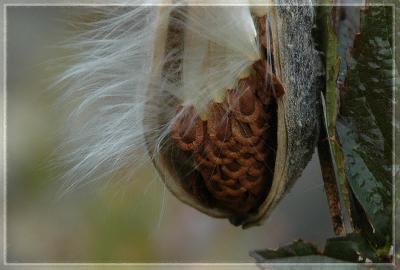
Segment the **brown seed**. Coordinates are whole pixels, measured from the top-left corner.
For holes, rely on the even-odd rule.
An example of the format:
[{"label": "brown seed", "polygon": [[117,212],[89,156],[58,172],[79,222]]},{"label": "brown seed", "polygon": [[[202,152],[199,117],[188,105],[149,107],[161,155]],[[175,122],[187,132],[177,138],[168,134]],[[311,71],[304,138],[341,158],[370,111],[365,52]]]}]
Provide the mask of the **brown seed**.
[{"label": "brown seed", "polygon": [[[200,120],[194,107],[178,109],[178,116],[171,131],[171,137],[180,150],[192,153],[193,159],[193,170],[196,177],[188,178],[188,181],[194,181],[186,190],[200,201],[206,198],[220,207],[228,209],[237,215],[242,215],[257,207],[267,194],[272,180],[272,175],[267,166],[274,157],[269,149],[275,147],[266,145],[270,130],[272,120],[270,116],[269,108],[271,89],[265,82],[260,82],[261,78],[257,73],[240,80],[236,88],[227,91],[225,100],[221,103],[212,102],[209,106],[208,117],[205,121]],[[263,64],[259,62],[259,69],[264,69]],[[185,114],[179,113],[185,109]]]}]

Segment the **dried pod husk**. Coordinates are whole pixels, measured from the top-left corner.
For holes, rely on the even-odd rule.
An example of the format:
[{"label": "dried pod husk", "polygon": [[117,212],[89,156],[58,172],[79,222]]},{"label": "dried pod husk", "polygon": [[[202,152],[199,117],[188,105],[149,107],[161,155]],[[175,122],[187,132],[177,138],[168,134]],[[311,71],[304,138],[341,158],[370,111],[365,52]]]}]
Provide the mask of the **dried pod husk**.
[{"label": "dried pod husk", "polygon": [[[145,125],[148,150],[154,161],[155,165],[170,191],[183,202],[213,217],[228,218],[233,224],[245,227],[257,224],[270,213],[299,176],[311,158],[318,137],[319,123],[319,94],[321,67],[320,59],[314,48],[311,33],[314,21],[312,6],[270,6],[263,12],[253,13],[260,54],[255,56],[250,66],[237,79],[233,85],[228,85],[205,104],[187,104],[174,95],[167,95],[170,90],[165,87],[165,74],[173,74],[166,82],[175,87],[181,87],[185,57],[190,57],[190,45],[196,49],[201,48],[201,41],[193,37],[187,38],[185,21],[197,6],[188,6],[176,8],[160,7],[157,27],[150,85],[148,90],[149,104],[145,113]],[[207,63],[226,53],[219,48],[213,49],[213,44],[207,44],[208,50],[204,57],[209,59]],[[168,123],[172,123],[167,130],[158,129]],[[179,51],[189,53],[181,57],[177,57]]]}]

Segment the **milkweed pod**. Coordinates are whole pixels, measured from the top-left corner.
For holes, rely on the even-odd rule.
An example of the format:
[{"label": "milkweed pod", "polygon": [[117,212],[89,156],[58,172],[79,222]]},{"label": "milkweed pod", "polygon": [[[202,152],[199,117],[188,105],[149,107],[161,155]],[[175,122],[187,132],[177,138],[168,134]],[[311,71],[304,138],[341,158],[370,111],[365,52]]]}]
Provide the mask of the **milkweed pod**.
[{"label": "milkweed pod", "polygon": [[151,69],[143,120],[147,149],[156,167],[170,191],[183,202],[213,217],[228,218],[233,224],[245,227],[258,224],[268,215],[294,183],[311,158],[318,138],[319,122],[319,93],[322,64],[314,47],[311,33],[314,22],[313,6],[282,6],[276,5],[263,9],[246,6],[234,7],[224,6],[216,7],[184,6],[159,8],[155,30],[155,44],[150,65]]}]

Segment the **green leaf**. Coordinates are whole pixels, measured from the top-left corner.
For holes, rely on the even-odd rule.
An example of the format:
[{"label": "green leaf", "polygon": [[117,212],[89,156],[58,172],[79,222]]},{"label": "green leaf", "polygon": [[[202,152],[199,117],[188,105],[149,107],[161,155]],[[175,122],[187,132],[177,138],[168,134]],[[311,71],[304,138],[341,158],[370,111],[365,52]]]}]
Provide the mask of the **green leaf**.
[{"label": "green leaf", "polygon": [[[342,260],[338,260],[344,258],[349,258],[353,255],[353,250],[345,256],[339,257],[341,256],[335,256],[335,252],[332,252],[332,257],[327,256],[319,251],[316,246],[311,243],[308,243],[301,240],[298,240],[288,245],[275,250],[270,249],[254,251],[250,252],[250,256],[254,257],[258,263],[342,263],[346,261]],[[334,251],[335,245],[330,245],[330,250]]]},{"label": "green leaf", "polygon": [[[299,266],[296,264],[305,263],[316,263],[320,264],[329,263],[347,263],[344,261],[320,255],[297,256],[272,259],[268,259],[264,257],[260,254],[256,252],[251,252],[250,255],[256,259],[257,263],[267,263],[271,264],[282,263],[294,264],[293,269],[298,269]],[[308,265],[306,269],[309,269],[310,265]]]},{"label": "green leaf", "polygon": [[327,240],[324,252],[324,255],[330,257],[345,261],[353,262],[357,263],[372,262],[372,261],[376,262],[381,260],[377,255],[366,240],[359,234],[350,234],[345,237],[332,238]]},{"label": "green leaf", "polygon": [[288,245],[280,248],[276,250],[266,249],[267,250],[255,251],[251,252],[251,256],[259,258],[263,258],[266,260],[281,258],[297,256],[320,255],[320,253],[317,248],[313,244],[304,242],[300,239]]},{"label": "green leaf", "polygon": [[[348,67],[344,86],[340,92],[340,111],[336,128],[344,157],[344,169],[353,193],[372,228],[368,233],[369,241],[373,241],[377,247],[391,242],[392,214],[392,178],[391,174],[392,166],[392,101],[393,77],[392,18],[392,7],[386,6],[374,6],[367,9],[363,17],[361,34],[357,38],[347,63]],[[362,229],[364,224],[355,224]]]}]

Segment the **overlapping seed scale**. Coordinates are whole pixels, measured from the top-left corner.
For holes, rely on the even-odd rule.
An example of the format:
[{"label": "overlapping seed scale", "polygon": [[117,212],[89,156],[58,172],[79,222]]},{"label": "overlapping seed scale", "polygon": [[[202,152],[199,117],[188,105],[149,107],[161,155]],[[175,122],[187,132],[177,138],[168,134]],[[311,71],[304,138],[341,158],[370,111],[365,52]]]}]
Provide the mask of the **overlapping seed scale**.
[{"label": "overlapping seed scale", "polygon": [[204,194],[198,194],[206,189],[214,200],[239,213],[244,213],[254,208],[265,194],[265,187],[271,179],[267,179],[267,168],[266,161],[269,154],[266,145],[269,127],[268,123],[269,117],[264,100],[270,96],[265,87],[261,89],[254,75],[240,80],[236,89],[228,90],[224,102],[210,104],[208,118],[205,122],[197,116],[193,107],[186,108],[186,113],[177,118],[171,132],[171,136],[181,150],[193,153],[195,166],[194,171],[197,176],[191,180],[190,186],[187,190],[199,199],[204,200]]}]

